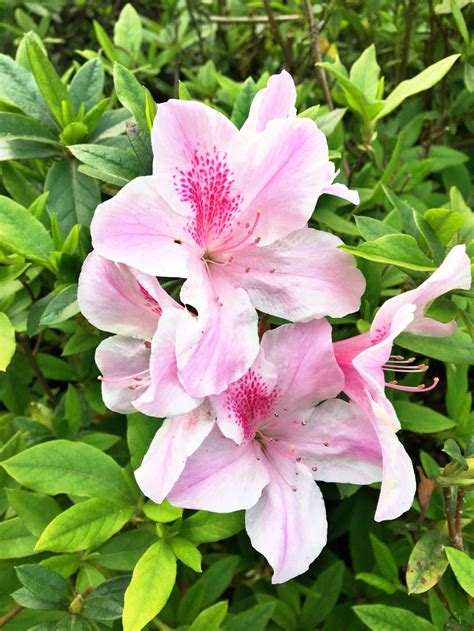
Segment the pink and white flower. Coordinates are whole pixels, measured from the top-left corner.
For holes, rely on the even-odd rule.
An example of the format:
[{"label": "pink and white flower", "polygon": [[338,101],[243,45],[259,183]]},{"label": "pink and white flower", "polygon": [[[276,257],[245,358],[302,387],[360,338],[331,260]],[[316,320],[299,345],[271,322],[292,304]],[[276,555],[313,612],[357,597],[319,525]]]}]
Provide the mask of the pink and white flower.
[{"label": "pink and white flower", "polygon": [[456,329],[456,322],[442,323],[424,316],[429,303],[446,292],[458,289],[469,289],[471,281],[470,261],[462,244],[452,249],[442,264],[428,279],[415,289],[403,293],[385,302],[377,313],[369,332],[335,343],[334,348],[337,361],[344,374],[345,379],[344,392],[363,409],[378,435],[383,455],[383,478],[380,496],[375,517],[377,521],[396,518],[411,507],[416,488],[416,482],[411,460],[396,435],[400,425],[393,406],[385,394],[385,387],[408,391],[427,391],[437,385],[438,377],[429,388],[423,384],[413,388],[400,385],[396,382],[385,383],[384,370],[402,373],[423,372],[428,368],[424,365],[414,365],[414,358],[407,359],[392,355],[392,348],[395,338],[404,331],[433,336],[448,336]]},{"label": "pink and white flower", "polygon": [[135,473],[138,484],[147,496],[160,503],[167,496],[172,505],[227,513],[246,508],[246,528],[253,546],[265,556],[274,569],[273,583],[283,582],[305,571],[325,545],[327,530],[324,502],[315,480],[367,484],[381,479],[381,452],[376,433],[366,415],[355,405],[339,400],[321,401],[335,396],[343,386],[343,375],[335,360],[331,338],[331,327],[324,319],[307,323],[285,325],[264,334],[258,356],[250,369],[224,392],[209,399],[191,414],[168,420],[158,432],[141,466]]},{"label": "pink and white flower", "polygon": [[202,400],[188,395],[179,382],[174,347],[175,332],[178,322],[193,320],[192,316],[173,300],[162,288],[156,278],[122,264],[115,264],[92,251],[84,263],[79,280],[78,299],[82,313],[96,328],[117,334],[101,341],[96,352],[96,362],[102,373],[102,396],[107,407],[120,413],[127,413],[138,410],[153,416],[185,413],[199,405]]},{"label": "pink and white flower", "polygon": [[252,105],[248,121],[240,131],[221,113],[198,102],[170,100],[159,106],[152,132],[154,159],[152,176],[135,178],[113,198],[98,206],[91,227],[94,247],[103,256],[151,275],[185,278],[180,300],[198,310],[196,319],[178,323],[176,330],[176,358],[181,384],[195,398],[220,393],[248,369],[258,353],[257,318],[255,309],[294,321],[307,321],[327,315],[342,316],[358,309],[365,282],[351,255],[338,249],[341,242],[336,236],[308,228],[307,223],[321,194],[330,193],[357,202],[359,197],[341,184],[331,184],[336,174],[329,160],[326,138],[312,120],[295,117],[295,86],[287,72],[270,78],[267,88],[258,93]]}]

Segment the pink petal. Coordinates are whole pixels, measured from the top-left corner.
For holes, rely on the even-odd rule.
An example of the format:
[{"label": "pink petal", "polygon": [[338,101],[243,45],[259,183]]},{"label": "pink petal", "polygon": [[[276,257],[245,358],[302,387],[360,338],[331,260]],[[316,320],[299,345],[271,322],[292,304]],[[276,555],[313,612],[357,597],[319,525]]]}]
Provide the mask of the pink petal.
[{"label": "pink petal", "polygon": [[[224,180],[228,169],[227,161],[229,148],[237,140],[238,130],[225,116],[216,110],[203,104],[192,101],[183,101],[171,99],[165,103],[160,104],[152,129],[152,142],[154,158],[153,167],[153,175],[160,193],[174,211],[188,217],[194,214],[199,215],[206,212],[203,206],[209,201],[207,190],[217,195],[222,192],[212,177],[216,175]],[[225,169],[219,168],[225,164]],[[205,177],[210,172],[210,178]]]},{"label": "pink petal", "polygon": [[259,132],[264,130],[268,122],[275,119],[293,118],[296,114],[295,101],[296,103],[296,90],[294,82],[291,76],[287,71],[283,70],[281,73],[271,76],[268,81],[267,87],[259,91],[254,98],[251,106],[248,118],[242,127],[242,131],[247,132]]},{"label": "pink petal", "polygon": [[360,201],[359,195],[357,191],[351,190],[345,185],[341,183],[333,183],[333,181],[337,176],[339,172],[335,172],[335,167],[333,163],[329,163],[327,173],[327,182],[322,191],[323,194],[328,194],[336,196],[346,200],[356,205],[358,205]]},{"label": "pink petal", "polygon": [[[457,289],[469,289],[471,284],[471,276],[470,261],[465,249],[465,245],[458,245],[451,250],[442,264],[432,275],[417,288],[403,293],[390,299],[385,302],[375,316],[371,329],[371,333],[388,328],[397,311],[405,305],[410,303],[416,306],[416,310],[413,322],[405,330],[415,332],[430,331],[430,327],[426,329],[423,322],[424,311],[431,301],[449,291]],[[445,325],[436,328],[431,326],[431,335],[449,335],[452,331],[452,326]]]},{"label": "pink petal", "polygon": [[277,375],[275,365],[266,361],[262,347],[260,352],[249,370],[238,380],[230,384],[224,393],[210,398],[216,415],[219,428],[224,435],[239,444],[243,441],[247,441],[253,439],[257,425],[266,419],[272,410],[279,395],[279,389],[277,385]]},{"label": "pink petal", "polygon": [[230,382],[237,380],[251,365],[258,353],[257,315],[245,291],[237,287],[217,265],[203,263],[194,267],[192,274],[182,287],[181,299],[184,304],[192,305],[199,314],[190,322],[179,322],[176,337],[176,350],[179,378],[184,387],[192,396],[201,397],[222,392]]},{"label": "pink petal", "polygon": [[100,255],[119,263],[124,263],[144,272],[158,276],[187,277],[188,263],[194,245],[186,245],[190,238],[185,231],[185,219],[170,208],[160,195],[154,176],[135,178],[124,187],[112,198],[104,202],[97,207],[91,226],[91,233],[94,247]]},{"label": "pink petal", "polygon": [[82,313],[93,325],[103,330],[148,340],[155,334],[159,318],[164,308],[178,305],[161,287],[155,277],[149,276],[122,264],[117,264],[102,257],[93,251],[84,262],[79,280],[78,299]]},{"label": "pink petal", "polygon": [[186,464],[187,459],[197,450],[213,428],[214,422],[209,413],[208,405],[202,405],[191,413],[165,420],[155,436],[147,452],[141,465],[135,472],[135,477],[138,484],[143,493],[157,503],[161,503],[169,493],[181,474]]},{"label": "pink petal", "polygon": [[313,480],[310,471],[302,465],[294,464],[282,458],[271,460],[270,482],[264,489],[260,500],[246,512],[246,529],[253,547],[266,557],[274,572],[271,583],[283,583],[305,572],[311,563],[319,554],[326,543],[327,535],[327,524],[324,504],[321,492]]},{"label": "pink petal", "polygon": [[174,506],[225,513],[252,507],[258,500],[264,487],[268,484],[269,478],[260,447],[252,442],[245,445],[238,445],[226,438],[215,427],[198,450],[188,459],[184,471],[168,496],[169,500]]},{"label": "pink petal", "polygon": [[277,368],[279,396],[278,411],[283,418],[283,407],[289,409],[289,414],[293,414],[295,409],[308,409],[313,407],[322,400],[336,396],[342,389],[344,381],[342,371],[338,366],[334,354],[331,336],[331,327],[326,320],[317,320],[306,323],[284,325],[266,332],[263,336],[261,346],[267,360]]},{"label": "pink petal", "polygon": [[337,248],[343,243],[340,239],[328,233],[307,228],[303,228],[283,239],[265,247],[247,248],[236,254],[234,262],[227,268],[239,284],[248,291],[251,300],[256,308],[266,313],[294,321],[305,321],[326,316],[340,317],[358,310],[361,296],[365,287],[364,277],[356,267],[355,259],[349,254]]},{"label": "pink petal", "polygon": [[[102,387],[102,398],[108,408],[119,413],[129,413],[134,411],[133,401],[142,394],[144,389],[149,386],[149,375],[148,371],[150,358],[150,350],[144,346],[144,341],[118,335],[108,338],[100,343],[96,351],[95,360],[103,376]],[[135,380],[134,376],[139,376],[139,380]]]},{"label": "pink petal", "polygon": [[151,383],[149,388],[143,393],[141,397],[134,401],[134,407],[140,411],[150,416],[161,417],[186,414],[197,407],[202,403],[202,399],[188,394],[181,384],[178,378],[176,357],[175,353],[176,333],[177,328],[181,325],[185,328],[192,326],[193,316],[184,310],[168,309],[161,317],[157,331],[152,340],[150,364],[150,375]]},{"label": "pink petal", "polygon": [[314,479],[327,482],[338,482],[358,484],[368,484],[382,480],[382,455],[378,437],[369,419],[362,409],[352,403],[347,403],[338,399],[333,399],[318,406],[304,424],[297,427],[293,435],[293,442],[296,447],[295,455],[301,457],[301,462],[312,470]]},{"label": "pink petal", "polygon": [[435,337],[445,337],[454,333],[458,327],[454,320],[446,323],[435,320],[427,317],[416,319],[418,320],[412,324],[408,326],[406,330],[413,334]]}]

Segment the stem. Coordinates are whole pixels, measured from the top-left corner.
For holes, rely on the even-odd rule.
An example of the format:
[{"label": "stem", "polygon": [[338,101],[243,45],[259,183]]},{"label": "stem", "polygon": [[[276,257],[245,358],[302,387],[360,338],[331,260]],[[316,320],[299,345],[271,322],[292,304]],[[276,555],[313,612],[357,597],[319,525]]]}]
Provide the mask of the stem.
[{"label": "stem", "polygon": [[[269,22],[269,16],[231,16],[213,15],[208,18],[212,22],[220,24],[246,24],[265,23]],[[290,15],[274,16],[273,14],[273,21],[277,23],[296,21],[301,21],[301,15]]]},{"label": "stem", "polygon": [[[303,0],[304,7],[306,12],[313,55],[318,63],[322,62],[322,57],[320,47],[320,31],[318,22],[314,17],[311,0]],[[324,68],[317,66],[317,72],[320,84],[323,90],[325,99],[330,110],[334,110],[334,106],[328,83],[327,75]]]},{"label": "stem", "polygon": [[48,397],[50,405],[55,406],[57,403],[56,398],[46,378],[43,373],[31,348],[29,337],[23,333],[18,333],[16,337],[22,349],[24,354],[34,373]]},{"label": "stem", "polygon": [[414,15],[415,5],[415,0],[408,0],[408,4],[406,9],[405,22],[405,28],[403,42],[402,57],[399,72],[398,82],[404,81],[405,77],[408,63],[411,35]]},{"label": "stem", "polygon": [[19,613],[23,610],[23,607],[18,605],[5,614],[1,617],[0,618],[0,628],[3,627]]},{"label": "stem", "polygon": [[265,11],[267,15],[270,29],[275,39],[280,46],[283,52],[285,59],[286,65],[288,72],[291,68],[292,64],[292,51],[287,42],[280,32],[279,28],[271,7],[270,0],[264,0]]},{"label": "stem", "polygon": [[456,536],[455,535],[455,525],[452,512],[452,495],[450,486],[443,488],[444,501],[445,505],[445,510],[447,521],[449,538],[450,538],[452,544],[455,545]]},{"label": "stem", "polygon": [[464,552],[463,540],[462,535],[462,519],[464,504],[464,499],[465,493],[464,488],[458,487],[455,513],[454,530],[454,539],[453,543],[456,548]]},{"label": "stem", "polygon": [[205,60],[205,54],[204,49],[203,42],[200,29],[197,21],[195,16],[192,4],[192,0],[186,0],[186,4],[192,25],[198,37],[198,44],[200,52],[201,60],[201,64],[204,64]]}]

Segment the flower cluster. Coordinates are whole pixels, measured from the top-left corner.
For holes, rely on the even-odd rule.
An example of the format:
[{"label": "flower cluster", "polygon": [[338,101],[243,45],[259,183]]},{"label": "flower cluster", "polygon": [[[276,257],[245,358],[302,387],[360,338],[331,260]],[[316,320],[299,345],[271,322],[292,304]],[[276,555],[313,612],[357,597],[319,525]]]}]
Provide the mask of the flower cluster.
[{"label": "flower cluster", "polygon": [[[124,413],[136,410],[165,419],[135,476],[144,493],[158,503],[165,498],[178,507],[224,512],[246,509],[246,528],[253,546],[265,556],[274,569],[273,582],[283,582],[305,571],[325,544],[327,525],[322,496],[316,482],[382,483],[375,519],[391,519],[410,508],[416,486],[412,464],[396,435],[400,426],[384,387],[401,387],[395,382],[385,383],[384,371],[424,371],[426,367],[392,354],[392,342],[403,330],[430,335],[449,335],[456,324],[442,324],[424,316],[425,307],[436,297],[450,290],[470,286],[470,265],[463,246],[454,247],[440,268],[417,288],[390,299],[379,310],[369,332],[335,343],[326,316],[339,317],[357,311],[366,284],[351,255],[337,248],[342,243],[336,236],[307,227],[319,196],[329,193],[358,204],[358,194],[333,181],[337,173],[329,160],[326,139],[313,121],[295,116],[296,90],[289,73],[283,72],[272,77],[254,99],[247,121],[239,131],[223,114],[197,102],[171,100],[159,106],[152,132],[153,175],[132,180],[116,196],[97,207],[91,229],[94,249],[85,262],[80,279],[79,302],[84,315],[97,327],[115,334],[99,345],[95,359],[102,373],[103,399],[110,409]],[[259,342],[257,310],[293,322],[265,332]],[[183,278],[179,304],[160,285],[156,277]],[[342,391],[349,401],[336,398]]]}]

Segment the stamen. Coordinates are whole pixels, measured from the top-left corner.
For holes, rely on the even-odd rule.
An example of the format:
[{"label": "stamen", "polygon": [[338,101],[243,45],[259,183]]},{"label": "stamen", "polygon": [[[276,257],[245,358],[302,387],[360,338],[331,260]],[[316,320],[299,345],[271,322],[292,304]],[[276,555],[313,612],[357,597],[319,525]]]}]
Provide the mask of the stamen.
[{"label": "stamen", "polygon": [[438,385],[439,381],[439,377],[434,377],[432,384],[428,387],[423,383],[417,386],[405,386],[399,385],[397,381],[392,381],[384,384],[385,386],[393,389],[408,392],[427,392],[434,389]]},{"label": "stamen", "polygon": [[[244,237],[235,243],[231,243],[232,239],[232,234],[226,239],[216,248],[212,250],[212,256],[218,254],[224,251],[234,250],[243,245],[248,243],[248,239],[254,233],[260,219],[262,212],[259,208],[256,212],[255,218],[253,224],[247,223],[245,225],[247,232]],[[254,240],[253,244],[257,244],[262,238],[257,236]]]}]

